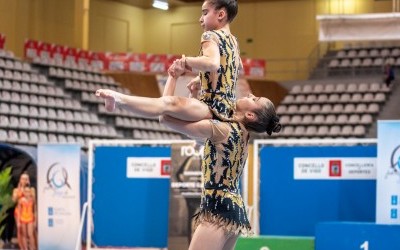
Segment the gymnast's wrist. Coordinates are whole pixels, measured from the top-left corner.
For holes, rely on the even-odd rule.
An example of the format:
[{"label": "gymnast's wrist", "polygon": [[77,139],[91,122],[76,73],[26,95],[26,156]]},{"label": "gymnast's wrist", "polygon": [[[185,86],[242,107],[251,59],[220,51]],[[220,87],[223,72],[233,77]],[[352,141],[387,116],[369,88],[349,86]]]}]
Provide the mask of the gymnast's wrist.
[{"label": "gymnast's wrist", "polygon": [[188,71],[192,71],[192,67],[190,66],[188,61],[190,58],[189,57],[185,57],[184,59],[184,63],[185,69],[190,70]]},{"label": "gymnast's wrist", "polygon": [[119,106],[124,104],[122,96],[122,94],[115,92],[117,93],[113,93],[113,95],[115,102],[116,105]]}]

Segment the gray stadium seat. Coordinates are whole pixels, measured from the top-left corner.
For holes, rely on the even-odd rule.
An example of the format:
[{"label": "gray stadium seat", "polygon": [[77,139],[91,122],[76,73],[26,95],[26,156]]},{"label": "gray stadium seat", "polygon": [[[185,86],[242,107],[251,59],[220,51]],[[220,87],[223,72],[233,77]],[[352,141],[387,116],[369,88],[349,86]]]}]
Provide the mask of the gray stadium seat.
[{"label": "gray stadium seat", "polygon": [[328,102],[331,103],[335,103],[339,102],[339,95],[334,93],[332,94],[330,94],[329,97]]},{"label": "gray stadium seat", "polygon": [[369,113],[373,113],[375,114],[379,112],[379,105],[375,103],[371,103],[371,105],[370,103],[368,107],[368,111]]},{"label": "gray stadium seat", "polygon": [[306,98],[305,95],[299,94],[301,95],[296,95],[295,99],[295,103],[296,103],[300,104],[305,103]]},{"label": "gray stadium seat", "polygon": [[361,66],[364,67],[371,67],[373,62],[371,58],[365,58],[362,62]]},{"label": "gray stadium seat", "polygon": [[337,122],[337,116],[333,114],[327,114],[325,117],[325,121],[323,123],[330,125],[336,124]]},{"label": "gray stadium seat", "polygon": [[336,122],[334,123],[341,124],[347,124],[349,120],[347,119],[349,119],[347,115],[345,114],[339,114],[336,119]]},{"label": "gray stadium seat", "polygon": [[369,91],[369,87],[370,87],[368,83],[361,83],[358,85],[358,89],[357,92],[364,93],[368,92]]},{"label": "gray stadium seat", "polygon": [[18,132],[15,130],[8,130],[8,136],[7,141],[11,143],[18,143],[19,139]]},{"label": "gray stadium seat", "polygon": [[28,137],[29,135],[29,143],[32,144],[37,144],[39,141],[39,137],[37,133],[33,131],[30,131]]},{"label": "gray stadium seat", "polygon": [[349,103],[344,106],[344,110],[341,111],[347,114],[355,113],[356,109],[355,105],[351,103]]},{"label": "gray stadium seat", "polygon": [[317,127],[312,125],[306,127],[305,135],[308,137],[312,137],[317,136]]},{"label": "gray stadium seat", "polygon": [[298,112],[298,106],[296,105],[289,105],[286,113],[290,114],[294,114]]},{"label": "gray stadium seat", "polygon": [[47,134],[43,133],[39,133],[39,137],[38,139],[39,143],[47,143],[49,141],[48,138]]},{"label": "gray stadium seat", "polygon": [[327,84],[324,88],[323,93],[327,93],[329,94],[335,92],[335,88],[336,89],[334,84]]},{"label": "gray stadium seat", "polygon": [[344,126],[343,127],[341,133],[341,135],[347,137],[352,135],[353,133],[353,127],[350,125],[346,125]]},{"label": "gray stadium seat", "polygon": [[349,116],[348,123],[351,124],[355,124],[353,125],[358,124],[359,124],[361,119],[360,120],[360,115],[356,114],[352,114]]},{"label": "gray stadium seat", "polygon": [[307,124],[305,125],[313,124],[313,116],[308,114],[307,114],[305,115],[304,115],[302,119],[301,124]]},{"label": "gray stadium seat", "polygon": [[317,96],[314,94],[310,94],[308,95],[307,95],[305,100],[304,102],[309,104],[314,103],[317,101]]},{"label": "gray stadium seat", "polygon": [[29,142],[29,137],[27,132],[25,131],[19,131],[18,133],[19,143],[24,144],[28,144]]},{"label": "gray stadium seat", "polygon": [[39,119],[38,121],[39,125],[38,130],[43,131],[48,131],[48,125],[47,121],[43,119]]},{"label": "gray stadium seat", "polygon": [[20,117],[19,120],[19,127],[22,129],[30,129],[30,125],[28,121],[28,118],[24,117]]},{"label": "gray stadium seat", "polygon": [[357,103],[356,109],[356,113],[364,113],[366,112],[368,108],[366,104],[364,103],[359,103],[358,105]]},{"label": "gray stadium seat", "polygon": [[317,114],[314,119],[314,124],[325,124],[326,122],[325,116],[321,114]]},{"label": "gray stadium seat", "polygon": [[370,124],[368,125],[372,124],[373,120],[372,116],[369,114],[362,114],[360,122],[362,124]]},{"label": "gray stadium seat", "polygon": [[332,112],[332,105],[330,104],[323,104],[321,109],[321,113],[324,114],[328,114]]},{"label": "gray stadium seat", "polygon": [[351,102],[351,94],[347,93],[342,93],[344,94],[341,94],[340,98],[340,102],[343,103],[347,103]]},{"label": "gray stadium seat", "polygon": [[4,129],[0,129],[0,141],[4,141],[3,142],[8,140],[8,134],[6,130]]},{"label": "gray stadium seat", "polygon": [[330,127],[329,131],[329,135],[330,135],[334,137],[340,136],[341,134],[341,129],[339,125],[334,125]]},{"label": "gray stadium seat", "polygon": [[354,135],[359,136],[357,137],[364,136],[366,134],[366,130],[364,126],[362,125],[357,125],[356,127],[355,125],[354,132],[353,130]]},{"label": "gray stadium seat", "polygon": [[304,85],[302,89],[302,93],[308,94],[313,92],[313,85],[309,84],[305,85]]},{"label": "gray stadium seat", "polygon": [[337,83],[335,90],[336,93],[342,93],[346,92],[346,85],[342,83],[338,84]]},{"label": "gray stadium seat", "polygon": [[293,115],[290,120],[290,123],[294,125],[298,125],[302,123],[302,116],[300,115]]},{"label": "gray stadium seat", "polygon": [[378,103],[382,103],[385,102],[386,98],[385,94],[383,93],[376,93],[374,99],[374,101]]},{"label": "gray stadium seat", "polygon": [[322,84],[316,84],[313,89],[313,93],[318,94],[323,93],[324,89],[324,85]]},{"label": "gray stadium seat", "polygon": [[5,128],[9,127],[10,124],[9,117],[5,115],[0,115],[0,127]]},{"label": "gray stadium seat", "polygon": [[321,137],[325,137],[329,135],[329,127],[325,125],[320,126],[318,128],[317,135]]},{"label": "gray stadium seat", "polygon": [[317,98],[317,103],[323,104],[328,102],[328,95],[326,94],[319,94]]},{"label": "gray stadium seat", "polygon": [[361,102],[363,99],[363,95],[360,93],[356,93],[352,95],[351,98],[351,102],[356,103]]},{"label": "gray stadium seat", "polygon": [[354,67],[359,67],[361,64],[361,59],[360,58],[356,58],[351,61],[351,66]]},{"label": "gray stadium seat", "polygon": [[346,52],[343,50],[339,50],[336,55],[337,58],[343,58],[347,57]]}]

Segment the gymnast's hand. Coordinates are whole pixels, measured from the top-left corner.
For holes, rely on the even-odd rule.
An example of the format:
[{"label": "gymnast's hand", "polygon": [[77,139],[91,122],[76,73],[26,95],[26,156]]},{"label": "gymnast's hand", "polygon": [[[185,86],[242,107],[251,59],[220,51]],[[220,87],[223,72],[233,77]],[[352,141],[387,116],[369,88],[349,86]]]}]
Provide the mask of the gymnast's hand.
[{"label": "gymnast's hand", "polygon": [[120,93],[117,92],[112,90],[106,89],[98,89],[95,93],[96,96],[99,97],[103,98],[105,102],[105,107],[107,111],[112,112],[115,110],[116,106],[117,103],[120,102]]},{"label": "gymnast's hand", "polygon": [[189,97],[192,98],[197,98],[199,91],[201,90],[200,81],[199,77],[196,77],[192,79],[191,80],[187,85],[186,87],[188,88],[189,92]]},{"label": "gymnast's hand", "polygon": [[184,66],[185,60],[185,55],[182,55],[182,57],[183,58],[174,60],[173,64],[169,67],[168,72],[169,75],[175,78],[176,78],[184,74],[185,72],[185,64]]}]

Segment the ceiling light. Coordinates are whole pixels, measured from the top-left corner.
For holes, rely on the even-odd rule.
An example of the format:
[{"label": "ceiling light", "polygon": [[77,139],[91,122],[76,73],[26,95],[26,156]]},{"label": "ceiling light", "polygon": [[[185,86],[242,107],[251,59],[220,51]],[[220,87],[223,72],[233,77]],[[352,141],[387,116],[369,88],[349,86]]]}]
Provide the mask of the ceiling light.
[{"label": "ceiling light", "polygon": [[164,10],[168,10],[169,7],[168,4],[167,0],[154,0],[153,3],[152,7],[153,6],[155,8],[161,9]]}]

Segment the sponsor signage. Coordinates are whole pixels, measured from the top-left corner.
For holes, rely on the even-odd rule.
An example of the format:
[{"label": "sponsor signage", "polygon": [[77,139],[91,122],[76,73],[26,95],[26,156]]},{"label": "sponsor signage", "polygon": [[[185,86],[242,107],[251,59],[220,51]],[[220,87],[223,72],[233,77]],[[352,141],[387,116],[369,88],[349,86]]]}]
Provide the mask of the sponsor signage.
[{"label": "sponsor signage", "polygon": [[294,159],[294,179],[329,179],[335,180],[342,179],[367,179],[371,180],[376,179],[376,158],[372,157],[340,158],[329,158],[325,157],[321,158],[317,157],[299,157]]}]

